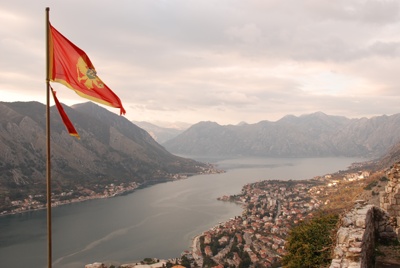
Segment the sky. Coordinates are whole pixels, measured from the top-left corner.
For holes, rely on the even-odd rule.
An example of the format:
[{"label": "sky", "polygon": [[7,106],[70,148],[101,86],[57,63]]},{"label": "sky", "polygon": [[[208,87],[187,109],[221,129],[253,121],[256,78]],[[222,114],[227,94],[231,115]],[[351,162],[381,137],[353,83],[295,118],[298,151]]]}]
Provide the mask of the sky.
[{"label": "sky", "polygon": [[[95,67],[98,75],[120,98],[126,111],[126,118],[133,121],[164,122],[184,122],[192,124],[202,121],[213,121],[223,125],[242,122],[255,123],[263,120],[276,121],[288,114],[298,116],[320,111],[326,114],[357,118],[396,114],[400,112],[400,1],[394,0],[182,0],[115,0],[111,1],[79,0],[48,0],[44,1],[0,0],[0,100],[8,102],[21,101],[33,101],[46,102],[45,71],[45,8],[50,6],[50,20],[53,26],[71,41],[87,53]],[[62,85],[54,83],[59,100],[69,106],[87,101]],[[102,106],[118,114],[119,109]]]}]

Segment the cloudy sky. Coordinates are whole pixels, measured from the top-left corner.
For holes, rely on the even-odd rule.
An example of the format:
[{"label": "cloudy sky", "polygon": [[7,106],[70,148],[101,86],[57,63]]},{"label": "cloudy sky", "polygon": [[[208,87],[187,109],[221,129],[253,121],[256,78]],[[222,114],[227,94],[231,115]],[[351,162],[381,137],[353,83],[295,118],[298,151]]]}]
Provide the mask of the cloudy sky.
[{"label": "cloudy sky", "polygon": [[[99,77],[120,97],[127,112],[126,117],[130,120],[155,122],[159,121],[196,123],[200,121],[214,121],[220,124],[254,123],[264,120],[276,121],[288,114],[299,115],[321,111],[327,114],[357,118],[400,113],[400,1],[392,0],[155,0],[120,0],[106,1],[84,0],[53,1],[0,0],[0,101],[37,101],[45,103],[45,8],[50,6],[50,19],[53,26],[88,54],[96,68]],[[86,101],[64,86],[53,83],[61,102],[70,105]],[[118,109],[110,109],[118,114]]]}]

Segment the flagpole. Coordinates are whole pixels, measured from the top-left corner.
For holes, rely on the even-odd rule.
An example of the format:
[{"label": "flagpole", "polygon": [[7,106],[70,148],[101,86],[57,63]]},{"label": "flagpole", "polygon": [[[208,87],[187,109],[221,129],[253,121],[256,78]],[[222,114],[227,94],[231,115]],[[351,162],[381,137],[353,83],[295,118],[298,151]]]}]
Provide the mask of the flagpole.
[{"label": "flagpole", "polygon": [[47,243],[48,253],[48,268],[52,268],[52,224],[51,201],[51,163],[50,158],[51,154],[50,145],[50,78],[49,63],[50,59],[49,36],[49,12],[50,8],[46,6],[46,148],[47,152],[46,163],[46,172],[47,194],[47,238],[48,245]]}]

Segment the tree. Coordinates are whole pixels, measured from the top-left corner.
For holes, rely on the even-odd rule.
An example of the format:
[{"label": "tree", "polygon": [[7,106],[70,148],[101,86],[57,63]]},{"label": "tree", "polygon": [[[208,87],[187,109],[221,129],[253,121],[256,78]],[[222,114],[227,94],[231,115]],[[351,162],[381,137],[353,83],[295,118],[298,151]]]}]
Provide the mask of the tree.
[{"label": "tree", "polygon": [[249,255],[248,252],[244,252],[242,255],[242,261],[239,265],[239,266],[237,267],[242,268],[250,267],[251,263],[252,263]]},{"label": "tree", "polygon": [[304,222],[293,228],[288,237],[286,248],[288,253],[282,258],[282,264],[286,267],[290,268],[299,267],[325,267],[331,260],[331,254],[330,250],[333,243],[332,239],[334,235],[332,235],[338,221],[338,215],[330,214],[325,215],[321,214],[306,222]]},{"label": "tree", "polygon": [[191,264],[188,258],[184,255],[181,257],[181,265],[186,267],[189,268],[191,267]]},{"label": "tree", "polygon": [[216,265],[216,264],[213,259],[212,260],[209,256],[205,256],[203,260],[203,267],[211,267],[215,265]]},{"label": "tree", "polygon": [[231,253],[235,252],[239,252],[238,244],[237,241],[234,241],[232,244],[231,249],[230,247],[230,252],[233,252]]},{"label": "tree", "polygon": [[210,245],[210,246],[213,256],[217,255],[218,253],[218,247],[217,242],[216,244],[215,242]]},{"label": "tree", "polygon": [[143,260],[145,264],[150,264],[154,263],[154,259],[152,258],[144,258],[144,260]]}]

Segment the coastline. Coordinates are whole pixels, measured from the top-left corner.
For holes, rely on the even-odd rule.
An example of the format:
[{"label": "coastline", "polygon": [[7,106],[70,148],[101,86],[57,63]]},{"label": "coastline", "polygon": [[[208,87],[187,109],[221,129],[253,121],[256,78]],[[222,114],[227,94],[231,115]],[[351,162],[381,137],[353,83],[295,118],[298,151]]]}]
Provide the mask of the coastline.
[{"label": "coastline", "polygon": [[198,260],[202,258],[201,256],[200,245],[200,238],[204,233],[197,235],[192,239],[192,244],[191,248],[192,254],[195,260]]},{"label": "coastline", "polygon": [[[142,183],[131,182],[124,186],[111,184],[104,186],[104,191],[101,193],[97,193],[91,190],[85,189],[90,192],[90,195],[82,195],[76,198],[60,200],[58,198],[70,195],[70,193],[62,193],[58,196],[53,194],[52,199],[54,200],[51,205],[51,208],[75,203],[84,202],[90,200],[110,198],[130,194],[138,190],[153,186],[158,184],[177,181],[187,179],[193,175],[212,174],[224,173],[226,171],[218,169],[212,165],[205,173],[204,171],[197,174],[175,174],[168,178],[156,180],[149,180]],[[37,211],[47,209],[47,205],[39,201],[35,200],[36,196],[34,197],[32,195],[22,200],[16,200],[10,201],[15,209],[0,211],[0,217],[5,216]]]},{"label": "coastline", "polygon": [[[84,197],[82,196],[78,198],[61,201],[52,202],[51,207],[53,208],[65,205],[70,205],[72,204],[84,202],[92,200],[103,199],[111,198],[121,196],[135,192],[137,189],[141,189],[138,186],[137,188],[124,191],[113,195],[107,196],[103,195],[101,196],[97,195]],[[4,216],[21,214],[31,212],[43,210],[46,210],[47,208],[46,204],[41,204],[34,208],[23,208],[21,207],[17,209],[10,212],[2,212],[0,213],[0,217]]]}]

